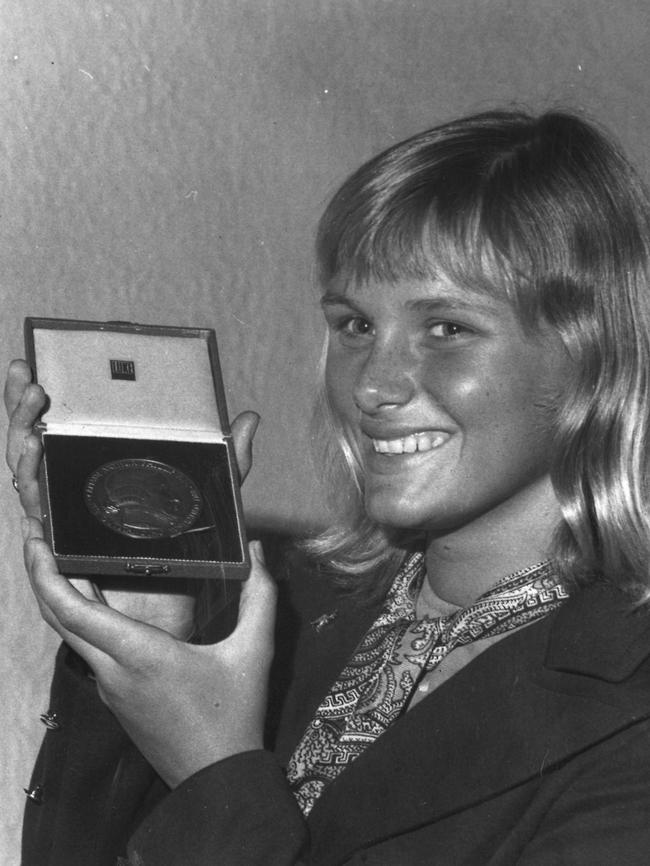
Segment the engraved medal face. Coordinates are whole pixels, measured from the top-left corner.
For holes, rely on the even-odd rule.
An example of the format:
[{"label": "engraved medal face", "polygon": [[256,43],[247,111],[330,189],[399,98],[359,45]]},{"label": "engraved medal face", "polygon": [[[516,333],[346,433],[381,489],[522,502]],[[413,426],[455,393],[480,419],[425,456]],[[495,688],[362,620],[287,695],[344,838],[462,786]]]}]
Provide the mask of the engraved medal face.
[{"label": "engraved medal face", "polygon": [[97,520],[112,531],[131,538],[144,539],[172,538],[190,529],[201,511],[202,503],[201,494],[192,480],[185,474],[171,465],[150,459],[123,459],[103,464],[88,477],[84,485],[84,499],[89,510]]}]

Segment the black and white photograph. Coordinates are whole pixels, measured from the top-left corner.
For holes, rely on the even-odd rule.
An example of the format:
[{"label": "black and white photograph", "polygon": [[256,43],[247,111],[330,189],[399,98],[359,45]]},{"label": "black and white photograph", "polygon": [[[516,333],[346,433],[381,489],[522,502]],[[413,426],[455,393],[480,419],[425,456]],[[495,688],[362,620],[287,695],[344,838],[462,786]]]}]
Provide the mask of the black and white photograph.
[{"label": "black and white photograph", "polygon": [[0,866],[646,866],[650,861],[650,115],[650,4],[638,0],[0,0],[0,226],[4,473],[0,473],[1,629]]}]

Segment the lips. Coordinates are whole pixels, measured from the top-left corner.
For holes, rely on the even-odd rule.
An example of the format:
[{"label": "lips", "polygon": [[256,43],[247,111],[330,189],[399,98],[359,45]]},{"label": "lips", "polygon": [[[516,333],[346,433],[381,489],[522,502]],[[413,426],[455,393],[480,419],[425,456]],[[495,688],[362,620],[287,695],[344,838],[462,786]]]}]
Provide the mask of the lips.
[{"label": "lips", "polygon": [[372,445],[375,452],[379,454],[391,456],[395,455],[410,454],[428,452],[440,447],[451,438],[449,433],[437,430],[428,430],[409,434],[402,437],[386,438],[380,438],[372,437]]}]

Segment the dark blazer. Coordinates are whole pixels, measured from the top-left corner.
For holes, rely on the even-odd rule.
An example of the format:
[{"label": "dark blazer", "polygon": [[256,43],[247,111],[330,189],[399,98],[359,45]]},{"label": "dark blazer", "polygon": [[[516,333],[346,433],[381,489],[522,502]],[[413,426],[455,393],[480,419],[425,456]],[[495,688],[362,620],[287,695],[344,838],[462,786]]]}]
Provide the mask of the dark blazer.
[{"label": "dark blazer", "polygon": [[[267,866],[355,864],[473,866],[544,866],[563,864],[647,866],[650,861],[650,615],[636,612],[619,592],[602,586],[581,590],[552,615],[494,644],[413,708],[328,787],[305,823],[288,789],[282,767],[316,707],[377,611],[337,596],[325,581],[306,571],[292,585],[278,625],[278,649],[270,714],[275,751],[248,752],[204,769],[171,793],[165,793],[93,694],[92,685],[66,670],[64,689],[76,694],[65,708],[75,740],[63,731],[48,733],[36,777],[51,775],[53,806],[28,804],[25,866],[106,865],[134,827],[129,862],[149,866]],[[61,734],[67,753],[47,763],[48,746]],[[87,719],[83,732],[74,726],[80,709]],[[75,783],[78,814],[69,806]],[[59,847],[46,840],[48,832],[60,840]],[[41,826],[28,815],[41,810]],[[65,850],[62,837],[77,837]]]}]

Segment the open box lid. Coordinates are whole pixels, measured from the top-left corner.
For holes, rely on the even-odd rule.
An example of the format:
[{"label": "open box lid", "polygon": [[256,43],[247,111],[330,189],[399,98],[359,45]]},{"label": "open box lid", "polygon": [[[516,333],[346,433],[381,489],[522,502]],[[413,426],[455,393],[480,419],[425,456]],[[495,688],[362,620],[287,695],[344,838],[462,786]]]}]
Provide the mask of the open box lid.
[{"label": "open box lid", "polygon": [[105,323],[58,319],[26,318],[25,323],[27,354],[38,383],[42,385],[49,398],[49,406],[41,420],[48,433],[197,441],[221,441],[230,434],[214,331],[207,329],[152,326],[118,322]]}]

